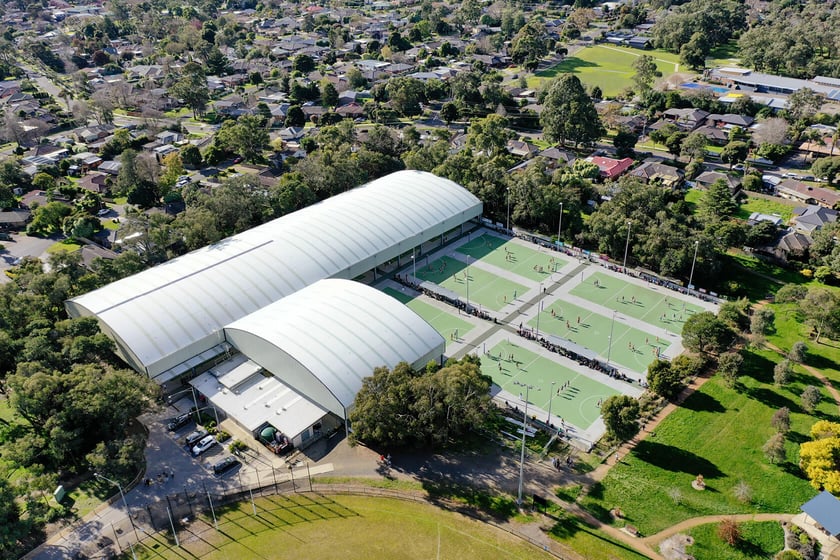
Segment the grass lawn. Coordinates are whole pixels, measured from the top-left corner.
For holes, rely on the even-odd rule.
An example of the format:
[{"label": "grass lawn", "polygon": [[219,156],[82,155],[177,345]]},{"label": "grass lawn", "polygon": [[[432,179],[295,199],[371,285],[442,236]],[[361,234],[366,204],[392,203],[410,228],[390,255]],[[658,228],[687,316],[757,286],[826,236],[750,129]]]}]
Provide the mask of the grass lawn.
[{"label": "grass lawn", "polygon": [[793,208],[799,205],[791,201],[771,200],[748,195],[747,200],[740,206],[736,217],[744,220],[748,220],[751,213],[756,212],[771,215],[779,215],[786,223],[791,219]]},{"label": "grass lawn", "polygon": [[626,545],[616,541],[602,532],[589,526],[580,519],[564,512],[559,512],[559,519],[549,532],[552,538],[577,551],[584,554],[587,560],[643,560],[647,557],[631,549]]},{"label": "grass lawn", "polygon": [[653,56],[663,79],[680,70],[678,55],[659,50],[644,50],[608,45],[596,45],[579,50],[574,56],[568,57],[557,65],[528,78],[528,87],[537,87],[545,79],[551,79],[562,73],[576,73],[583,84],[589,87],[600,86],[605,97],[614,97],[626,88],[632,86],[632,77],[635,72],[631,64],[641,55]]},{"label": "grass lawn", "polygon": [[73,252],[81,249],[81,244],[76,243],[72,242],[57,242],[49,247],[46,251],[50,254],[64,252]]},{"label": "grass lawn", "polygon": [[101,218],[100,221],[104,229],[113,230],[115,231],[120,229],[120,223],[118,222],[115,223],[112,218]]},{"label": "grass lawn", "polygon": [[695,544],[686,548],[686,552],[699,559],[708,558],[718,560],[754,560],[770,558],[784,548],[784,533],[778,522],[745,522],[740,524],[742,540],[735,548],[730,546],[720,539],[717,533],[718,524],[707,524],[693,528],[687,533],[695,539]]},{"label": "grass lawn", "polygon": [[840,391],[840,342],[822,336],[818,345],[809,336],[810,328],[802,322],[796,311],[796,304],[774,304],[769,307],[775,312],[776,333],[768,337],[768,341],[787,353],[796,341],[804,342],[808,349],[805,363],[820,370],[822,374],[829,378],[835,387]]},{"label": "grass lawn", "polygon": [[737,57],[738,53],[738,48],[737,41],[728,42],[730,43],[713,48],[706,59],[706,67],[711,68],[719,66],[738,66],[741,60]]},{"label": "grass lawn", "polygon": [[[814,416],[802,413],[798,398],[806,384],[820,385],[815,379],[797,370],[788,386],[779,389],[772,384],[773,366],[781,359],[770,351],[744,351],[742,374],[735,389],[726,387],[718,378],[711,379],[660,424],[655,433],[638,444],[581,502],[591,513],[610,523],[609,509],[620,507],[626,515],[626,522],[635,525],[645,535],[651,535],[682,520],[703,515],[760,512],[797,512],[800,505],[815,495],[816,491],[800,476],[798,466],[798,443],[804,441],[816,417],[837,419],[837,407],[828,402],[826,392]],[[774,432],[770,424],[773,413],[784,405],[791,409],[791,427],[786,448],[789,461],[778,465],[769,464],[761,448]],[[735,498],[733,489],[743,480],[752,490],[752,503],[742,503]],[[691,487],[691,482],[699,473],[704,476],[708,489],[698,492]]]},{"label": "grass lawn", "polygon": [[193,557],[208,560],[287,558],[309,558],[345,560],[377,558],[424,559],[434,558],[467,560],[491,558],[530,559],[554,558],[547,553],[507,533],[461,515],[421,503],[370,497],[346,496],[293,495],[265,498],[257,501],[258,516],[252,515],[251,504],[245,501],[224,509],[219,518],[219,531],[213,529],[212,520],[200,519],[179,533],[181,548],[176,548],[170,540],[171,533],[157,534],[143,542],[143,546],[137,547],[138,558],[156,559]]}]

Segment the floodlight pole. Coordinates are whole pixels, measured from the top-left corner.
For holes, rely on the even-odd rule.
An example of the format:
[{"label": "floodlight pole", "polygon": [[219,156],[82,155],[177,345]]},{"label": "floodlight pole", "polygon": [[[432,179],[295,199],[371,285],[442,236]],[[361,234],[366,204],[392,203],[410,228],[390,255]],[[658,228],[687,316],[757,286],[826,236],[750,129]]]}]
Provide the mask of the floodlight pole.
[{"label": "floodlight pole", "polygon": [[523,420],[523,434],[521,446],[520,468],[518,490],[517,504],[521,509],[523,502],[523,493],[524,471],[525,450],[528,422],[528,415],[527,417],[529,398],[529,390],[532,388],[539,389],[528,384],[518,382],[514,382],[515,385],[520,386],[525,386],[526,391]]},{"label": "floodlight pole", "polygon": [[412,251],[412,264],[413,278],[415,283],[417,282],[416,271],[415,249],[416,248],[413,248]]},{"label": "floodlight pole", "polygon": [[466,286],[466,311],[468,315],[469,313],[469,305],[470,307],[469,298],[469,286],[470,280],[469,267],[466,267],[466,274],[465,278]]},{"label": "floodlight pole", "polygon": [[560,208],[560,212],[558,230],[558,242],[562,241],[561,240],[562,223],[563,213],[563,202],[559,203]]},{"label": "floodlight pole", "polygon": [[695,248],[689,280],[688,285],[689,290],[693,289],[693,284],[692,284],[695,267],[699,246],[699,242],[697,239],[695,242]]},{"label": "floodlight pole", "polygon": [[507,231],[510,232],[510,190],[509,186],[506,190],[507,194]]},{"label": "floodlight pole", "polygon": [[611,356],[611,350],[614,324],[616,315],[616,311],[613,311],[612,319],[611,323],[608,347],[607,365],[609,365]]},{"label": "floodlight pole", "polygon": [[135,525],[128,505],[125,496],[122,486],[119,482],[110,479],[100,474],[101,473],[93,472],[94,476],[110,483],[117,486],[125,508],[126,510],[126,514],[128,517],[132,527],[135,537],[139,541],[139,537],[137,534],[137,530]]},{"label": "floodlight pole", "polygon": [[626,275],[627,271],[627,266],[626,268],[629,244],[631,229],[632,222],[628,219],[627,224],[628,229],[627,234],[625,250],[623,264],[623,271]]},{"label": "floodlight pole", "polygon": [[551,411],[553,399],[553,397],[555,393],[554,391],[554,387],[556,383],[556,381],[552,381],[551,384],[551,392],[549,405],[547,422],[551,427]]}]

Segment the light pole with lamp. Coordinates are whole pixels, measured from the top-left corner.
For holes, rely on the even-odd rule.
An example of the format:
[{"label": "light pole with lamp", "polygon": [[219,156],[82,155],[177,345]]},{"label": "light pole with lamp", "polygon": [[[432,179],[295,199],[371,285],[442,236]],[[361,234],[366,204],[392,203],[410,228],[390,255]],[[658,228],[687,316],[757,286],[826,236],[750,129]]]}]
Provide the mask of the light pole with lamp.
[{"label": "light pole with lamp", "polygon": [[469,313],[469,305],[470,307],[469,298],[469,288],[470,278],[469,267],[467,267],[466,270],[465,274],[466,292],[466,311],[468,315]]},{"label": "light pole with lamp", "polygon": [[416,270],[416,269],[415,248],[413,248],[412,251],[412,262],[413,282],[417,283]]},{"label": "light pole with lamp", "polygon": [[507,194],[507,231],[510,232],[510,190],[509,186],[506,190]]},{"label": "light pole with lamp", "polygon": [[699,246],[699,241],[695,241],[695,248],[689,280],[688,285],[689,290],[693,289],[693,284],[692,284],[695,267]]},{"label": "light pole with lamp", "polygon": [[562,221],[563,215],[563,202],[559,203],[560,208],[560,212],[558,230],[558,242],[561,242]]},{"label": "light pole with lamp", "polygon": [[628,229],[627,234],[625,250],[623,264],[623,271],[626,275],[627,269],[626,265],[629,247],[629,243],[631,230],[631,226],[632,222],[628,219],[627,224]]},{"label": "light pole with lamp", "polygon": [[552,381],[551,384],[551,392],[549,404],[547,423],[551,426],[551,411],[553,399],[554,393],[555,395],[554,388],[556,381]]},{"label": "light pole with lamp", "polygon": [[608,341],[609,341],[607,361],[607,365],[609,365],[611,356],[611,350],[614,324],[616,315],[616,311],[613,311],[612,320],[611,322],[610,333]]},{"label": "light pole with lamp", "polygon": [[128,517],[135,535],[135,538],[139,541],[140,540],[137,534],[137,530],[132,517],[131,518],[131,513],[121,484],[114,480],[108,478],[100,474],[101,473],[93,472],[95,477],[106,481],[116,486],[118,489],[125,508],[126,510],[126,514]]},{"label": "light pole with lamp", "polygon": [[529,399],[529,389],[534,388],[538,391],[540,389],[531,385],[514,381],[514,385],[525,387],[526,391],[525,400],[523,422],[523,434],[521,446],[520,468],[518,490],[517,506],[521,507],[523,503],[522,493],[523,494],[524,471],[525,449],[528,424],[528,417],[527,415]]}]

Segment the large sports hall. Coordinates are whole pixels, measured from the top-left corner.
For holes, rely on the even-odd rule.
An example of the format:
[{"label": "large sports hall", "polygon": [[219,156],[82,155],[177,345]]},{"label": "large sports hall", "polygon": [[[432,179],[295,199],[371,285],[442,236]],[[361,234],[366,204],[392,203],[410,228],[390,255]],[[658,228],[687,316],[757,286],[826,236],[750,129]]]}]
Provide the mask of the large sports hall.
[{"label": "large sports hall", "polygon": [[483,204],[460,185],[424,172],[403,170],[65,302],[71,317],[95,316],[104,332],[115,341],[118,355],[132,368],[152,378],[169,394],[190,384],[241,426],[253,432],[268,424],[287,435],[297,447],[314,438],[325,418],[344,421],[363,380],[378,366],[392,367],[403,360],[417,367],[443,358],[445,339],[416,313],[397,300],[370,286],[385,268],[393,271],[478,225]]}]

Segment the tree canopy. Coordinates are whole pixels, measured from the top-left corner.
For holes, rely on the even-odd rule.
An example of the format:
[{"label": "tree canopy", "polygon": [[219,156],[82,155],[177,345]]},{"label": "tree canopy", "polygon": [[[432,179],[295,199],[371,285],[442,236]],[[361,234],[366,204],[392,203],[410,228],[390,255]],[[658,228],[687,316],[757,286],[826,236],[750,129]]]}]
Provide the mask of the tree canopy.
[{"label": "tree canopy", "polygon": [[564,74],[552,82],[544,96],[543,102],[543,110],[540,115],[540,119],[546,139],[563,143],[571,142],[576,146],[582,143],[590,143],[599,139],[605,132],[592,100],[587,94],[580,81],[574,74]]},{"label": "tree canopy", "polygon": [[381,367],[374,370],[373,375],[364,379],[362,387],[356,397],[350,419],[354,438],[368,443],[392,446],[409,446],[444,447],[460,440],[471,430],[483,425],[495,414],[495,408],[490,401],[489,391],[492,383],[490,378],[481,374],[478,359],[468,356],[459,361],[451,360],[439,369],[432,364],[425,371],[417,372],[404,362],[391,369]]}]

